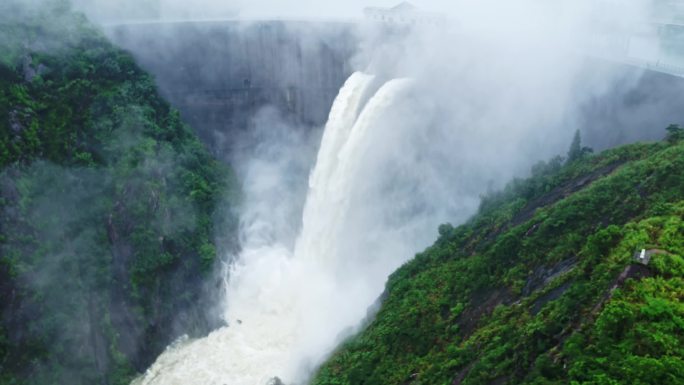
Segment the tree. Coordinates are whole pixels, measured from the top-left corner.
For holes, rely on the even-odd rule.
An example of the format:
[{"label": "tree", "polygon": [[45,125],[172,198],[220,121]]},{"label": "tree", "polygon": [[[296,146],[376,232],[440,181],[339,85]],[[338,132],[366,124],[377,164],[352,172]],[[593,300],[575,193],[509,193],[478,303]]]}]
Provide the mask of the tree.
[{"label": "tree", "polygon": [[674,124],[670,124],[666,129],[668,132],[666,139],[669,143],[673,144],[678,142],[684,139],[684,130],[681,126]]},{"label": "tree", "polygon": [[567,163],[571,163],[582,158],[587,154],[594,152],[590,147],[582,147],[580,130],[576,130],[575,134],[567,155]]},{"label": "tree", "polygon": [[569,163],[572,162],[580,157],[581,151],[581,138],[580,131],[576,130],[575,134],[567,155],[567,160]]}]

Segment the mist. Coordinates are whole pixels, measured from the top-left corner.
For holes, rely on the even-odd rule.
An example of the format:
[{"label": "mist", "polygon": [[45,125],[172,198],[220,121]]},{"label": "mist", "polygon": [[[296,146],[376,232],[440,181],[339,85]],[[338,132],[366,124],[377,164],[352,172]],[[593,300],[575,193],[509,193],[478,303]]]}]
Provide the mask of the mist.
[{"label": "mist", "polygon": [[[439,22],[402,26],[365,21],[354,28],[359,47],[349,60],[355,73],[346,81],[334,103],[325,127],[303,127],[293,124],[273,109],[262,109],[250,119],[248,135],[234,138],[239,149],[229,158],[240,174],[246,199],[241,212],[240,236],[242,251],[226,258],[232,261],[226,280],[223,316],[228,326],[204,338],[171,346],[136,384],[241,384],[268,383],[303,384],[330,352],[374,314],[369,311],[382,293],[387,276],[434,240],[441,223],[461,224],[477,211],[482,194],[502,187],[513,177],[526,175],[533,164],[565,152],[576,129],[585,131],[587,106],[618,88],[625,94],[640,82],[642,71],[626,71],[618,66],[599,66],[590,55],[598,35],[625,32],[633,25],[643,23],[651,12],[647,1],[612,6],[609,15],[593,1],[546,2],[527,0],[506,3],[490,1],[416,2],[423,9],[440,11]],[[271,18],[294,19],[355,18],[364,4],[354,4],[253,2],[248,5],[235,2],[233,16],[243,19]]]},{"label": "mist", "polygon": [[[215,0],[197,0],[191,7],[186,2],[178,0],[119,0],[115,1],[93,0],[72,0],[73,5],[78,9],[86,13],[91,19],[103,22],[116,22],[142,20],[237,19],[298,19],[302,20],[321,19],[360,19],[365,6],[391,7],[398,4],[394,1],[377,1],[370,3],[365,1],[355,0],[342,2],[330,1],[299,0],[295,2],[279,0],[258,0],[254,1],[242,0],[219,1]],[[421,9],[442,12],[458,12],[461,8],[454,2],[443,0],[418,0],[410,2]]]},{"label": "mist", "polygon": [[[646,132],[641,128],[647,122],[665,125],[683,117],[675,85],[664,95],[654,95],[644,84],[651,74],[610,60],[611,45],[600,42],[631,33],[634,26],[646,24],[653,5],[647,0],[620,4],[604,1],[476,0],[412,2],[428,23],[385,23],[363,18],[365,6],[392,7],[396,2],[246,1],[203,0],[190,4],[176,0],[115,1],[73,0],[73,6],[101,25],[106,34],[136,55],[141,65],[157,75],[160,89],[174,103],[188,100],[183,80],[192,86],[219,85],[232,90],[212,107],[243,93],[275,89],[284,96],[245,99],[244,118],[210,120],[206,115],[185,113],[184,119],[208,126],[195,128],[215,156],[234,167],[244,195],[239,208],[238,249],[219,246],[226,268],[207,313],[217,313],[226,325],[201,339],[180,338],[133,385],[212,384],[305,384],[333,349],[371,320],[389,275],[435,240],[440,223],[462,224],[477,212],[482,195],[505,186],[512,178],[527,176],[532,165],[565,152],[577,129],[598,149],[638,140],[659,138],[660,133]],[[153,50],[148,36],[125,40],[115,27],[123,25],[228,20],[238,36],[279,19],[278,33],[297,35],[294,44],[278,35],[274,39],[284,55],[260,38],[232,45],[188,22],[211,55],[183,51],[196,42],[179,32],[162,34],[164,42]],[[301,119],[303,109],[285,105],[297,103],[292,89],[317,88],[324,81],[341,86],[333,103],[324,92],[315,94],[328,119]],[[259,45],[232,55],[248,55],[260,49],[268,51],[268,65],[233,66],[220,49],[246,46]],[[175,233],[194,225],[194,213],[179,204],[173,221],[157,221],[162,232]],[[319,70],[324,60],[303,69],[303,60],[324,52],[342,62],[332,76]],[[190,81],[186,72],[168,74],[181,65],[163,53],[176,52],[200,61]],[[175,162],[169,153],[150,166],[160,170]],[[316,21],[316,29],[288,25],[292,21]],[[638,102],[617,107],[622,99],[641,93]],[[341,24],[326,27],[325,21],[342,21],[346,33],[338,33]],[[279,79],[258,75],[259,70]],[[157,69],[166,64],[169,73]]]}]

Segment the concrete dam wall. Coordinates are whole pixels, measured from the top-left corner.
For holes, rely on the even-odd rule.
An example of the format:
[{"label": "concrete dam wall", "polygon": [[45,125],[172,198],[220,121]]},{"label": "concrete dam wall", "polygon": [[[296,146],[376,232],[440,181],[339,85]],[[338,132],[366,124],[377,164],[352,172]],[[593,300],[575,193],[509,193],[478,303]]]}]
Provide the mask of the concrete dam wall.
[{"label": "concrete dam wall", "polygon": [[[242,142],[235,137],[251,129],[260,110],[271,106],[277,118],[288,124],[313,128],[324,125],[333,101],[343,83],[352,72],[351,61],[358,45],[357,24],[341,22],[283,21],[204,21],[198,22],[133,23],[107,27],[106,32],[115,43],[132,53],[142,67],[153,74],[162,93],[181,113],[184,120],[190,124],[217,157],[227,160]],[[623,64],[590,58],[592,70],[624,74],[625,83],[619,82],[578,111],[574,126],[583,132],[586,144],[599,149],[642,140],[659,140],[665,135],[664,127],[672,123],[684,123],[684,79]],[[591,84],[577,83],[577,89],[591,88]]]},{"label": "concrete dam wall", "polygon": [[235,144],[234,136],[251,127],[253,117],[261,109],[270,105],[286,123],[315,127],[322,126],[325,122],[333,100],[342,85],[351,72],[350,60],[356,47],[352,24],[280,21],[254,22],[220,21],[212,22],[147,23],[127,24],[109,27],[106,33],[120,46],[132,53],[142,67],[153,74],[162,93],[181,113],[184,120],[193,126],[203,140],[217,154],[228,155]]}]

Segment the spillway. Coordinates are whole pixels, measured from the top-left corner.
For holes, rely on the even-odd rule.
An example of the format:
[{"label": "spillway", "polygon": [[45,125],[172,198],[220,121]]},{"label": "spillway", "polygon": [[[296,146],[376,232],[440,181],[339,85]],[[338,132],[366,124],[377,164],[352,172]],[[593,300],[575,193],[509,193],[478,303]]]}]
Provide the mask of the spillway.
[{"label": "spillway", "polygon": [[[387,164],[400,164],[391,159],[395,151],[383,152],[384,142],[396,128],[383,124],[406,100],[411,88],[411,80],[396,79],[383,82],[368,74],[357,72],[348,79],[334,102],[322,139],[315,166],[310,175],[309,188],[303,213],[301,231],[293,248],[275,238],[265,242],[258,229],[263,227],[253,221],[245,232],[241,254],[230,270],[227,285],[225,319],[229,325],[201,339],[180,342],[170,347],[143,376],[135,381],[135,385],[245,385],[266,384],[277,376],[286,384],[302,383],[338,342],[366,316],[368,308],[381,293],[386,277],[417,250],[429,241],[437,222],[430,210],[416,211],[412,205],[411,216],[424,220],[411,221],[415,226],[408,225],[394,210],[406,210],[402,205],[382,203],[387,185],[397,186],[397,191],[414,191],[417,176],[375,172],[381,170],[388,171]],[[255,219],[268,223],[269,217]]]}]

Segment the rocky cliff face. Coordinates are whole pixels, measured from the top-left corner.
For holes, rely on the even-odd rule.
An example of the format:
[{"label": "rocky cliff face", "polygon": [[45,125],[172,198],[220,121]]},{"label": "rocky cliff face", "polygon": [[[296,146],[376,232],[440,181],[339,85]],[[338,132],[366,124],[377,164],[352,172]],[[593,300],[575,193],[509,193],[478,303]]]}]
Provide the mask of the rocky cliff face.
[{"label": "rocky cliff face", "polygon": [[197,130],[201,138],[217,153],[229,154],[235,143],[233,136],[250,127],[256,114],[265,107],[272,107],[285,122],[308,126],[319,126],[324,124],[332,102],[342,84],[351,72],[349,62],[356,46],[352,24],[274,21],[270,22],[200,22],[133,24],[110,27],[108,33],[115,43],[132,52],[142,67],[154,74],[163,95],[181,111],[183,118]]}]

